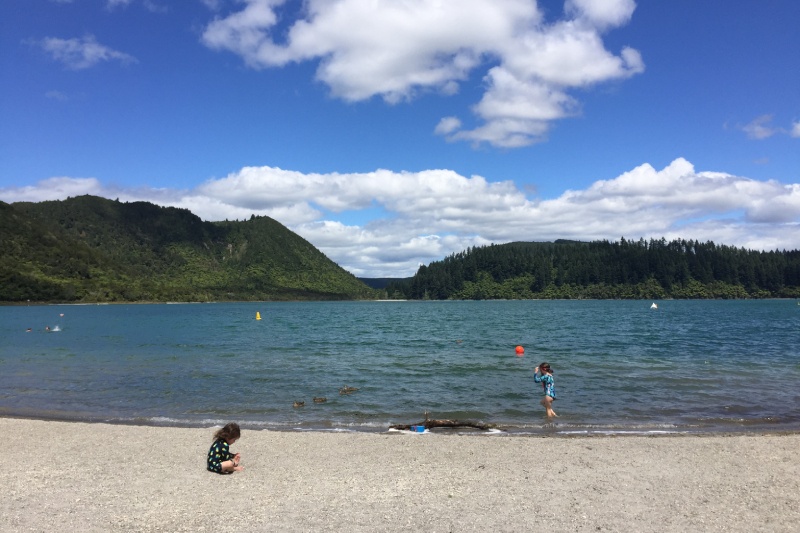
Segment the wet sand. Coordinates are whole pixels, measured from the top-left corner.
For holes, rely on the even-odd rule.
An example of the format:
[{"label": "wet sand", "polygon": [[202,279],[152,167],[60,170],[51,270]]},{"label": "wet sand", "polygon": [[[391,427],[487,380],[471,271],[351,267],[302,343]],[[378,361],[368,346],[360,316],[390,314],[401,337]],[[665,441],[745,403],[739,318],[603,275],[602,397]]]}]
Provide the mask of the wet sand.
[{"label": "wet sand", "polygon": [[205,471],[205,459],[214,428],[172,428],[60,422],[0,418],[0,433],[5,444],[0,465],[0,531],[400,531],[419,529],[426,532],[497,531],[603,531],[626,532],[744,531],[797,531],[800,517],[800,435],[756,434],[739,435],[578,437],[574,438],[452,434],[284,432],[246,430],[231,450],[241,452],[245,472],[222,476]]}]

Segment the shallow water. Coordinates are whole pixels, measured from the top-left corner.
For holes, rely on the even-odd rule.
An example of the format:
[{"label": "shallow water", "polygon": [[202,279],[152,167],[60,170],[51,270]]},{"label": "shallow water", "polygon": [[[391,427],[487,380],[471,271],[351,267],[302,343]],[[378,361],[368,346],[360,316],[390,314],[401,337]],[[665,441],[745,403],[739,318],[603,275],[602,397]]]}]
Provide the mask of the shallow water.
[{"label": "shallow water", "polygon": [[[383,431],[391,424],[419,423],[427,410],[431,417],[479,420],[511,432],[572,434],[593,433],[782,430],[800,430],[800,307],[793,300],[760,301],[664,301],[653,311],[649,301],[338,302],[114,305],[0,307],[0,415],[44,418],[202,426],[237,420],[246,427]],[[549,424],[539,403],[542,388],[533,382],[533,367],[545,360],[552,364],[558,397],[554,407],[560,416]],[[345,383],[360,390],[343,396],[338,391]],[[525,346],[524,357],[515,355],[516,345]],[[312,397],[327,397],[326,403],[313,403]],[[294,401],[305,401],[305,407],[293,408]],[[61,331],[44,332],[46,324]]]}]

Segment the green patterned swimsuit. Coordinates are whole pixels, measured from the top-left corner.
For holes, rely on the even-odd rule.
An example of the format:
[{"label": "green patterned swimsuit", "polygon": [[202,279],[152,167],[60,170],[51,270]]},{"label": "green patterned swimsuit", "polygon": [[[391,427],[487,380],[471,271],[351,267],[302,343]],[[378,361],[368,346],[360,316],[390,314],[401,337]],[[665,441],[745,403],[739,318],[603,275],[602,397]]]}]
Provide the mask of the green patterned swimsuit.
[{"label": "green patterned swimsuit", "polygon": [[207,470],[218,473],[223,473],[221,463],[228,460],[232,460],[234,458],[234,454],[230,453],[229,448],[229,444],[223,439],[221,438],[214,441],[208,453],[207,462]]},{"label": "green patterned swimsuit", "polygon": [[544,394],[545,396],[549,396],[554,399],[556,399],[556,396],[553,377],[551,375],[543,374],[541,376],[538,374],[534,374],[534,381],[537,383],[542,383]]}]

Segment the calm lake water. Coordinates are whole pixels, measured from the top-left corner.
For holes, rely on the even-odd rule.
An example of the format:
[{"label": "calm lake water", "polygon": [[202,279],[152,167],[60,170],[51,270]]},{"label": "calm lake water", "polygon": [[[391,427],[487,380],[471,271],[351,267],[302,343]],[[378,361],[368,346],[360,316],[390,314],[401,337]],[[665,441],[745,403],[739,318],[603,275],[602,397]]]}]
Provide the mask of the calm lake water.
[{"label": "calm lake water", "polygon": [[[659,301],[655,311],[648,301],[324,302],[50,306],[0,307],[0,415],[60,419],[172,425],[209,426],[234,420],[249,428],[384,431],[392,424],[418,423],[428,410],[432,418],[470,419],[496,424],[506,432],[571,434],[592,433],[800,430],[800,306],[793,300],[760,301]],[[558,397],[555,422],[548,422],[539,403],[542,388],[533,382],[533,368],[544,360],[552,364]],[[349,396],[337,392],[346,384],[360,389]],[[521,358],[514,353],[517,344],[526,350]],[[313,403],[312,397],[327,397],[326,403]],[[294,401],[305,401],[305,407],[293,408]]]}]

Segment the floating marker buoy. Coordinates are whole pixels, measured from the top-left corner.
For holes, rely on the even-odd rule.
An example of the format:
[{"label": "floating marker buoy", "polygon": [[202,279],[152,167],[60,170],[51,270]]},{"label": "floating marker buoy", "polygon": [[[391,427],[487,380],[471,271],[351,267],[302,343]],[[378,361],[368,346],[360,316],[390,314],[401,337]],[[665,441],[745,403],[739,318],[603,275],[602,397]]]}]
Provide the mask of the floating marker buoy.
[{"label": "floating marker buoy", "polygon": [[261,320],[260,312],[256,312],[256,320]]},{"label": "floating marker buoy", "polygon": [[524,353],[524,347],[518,345],[517,347],[516,345],[515,351],[517,355],[518,356],[522,356]]}]

